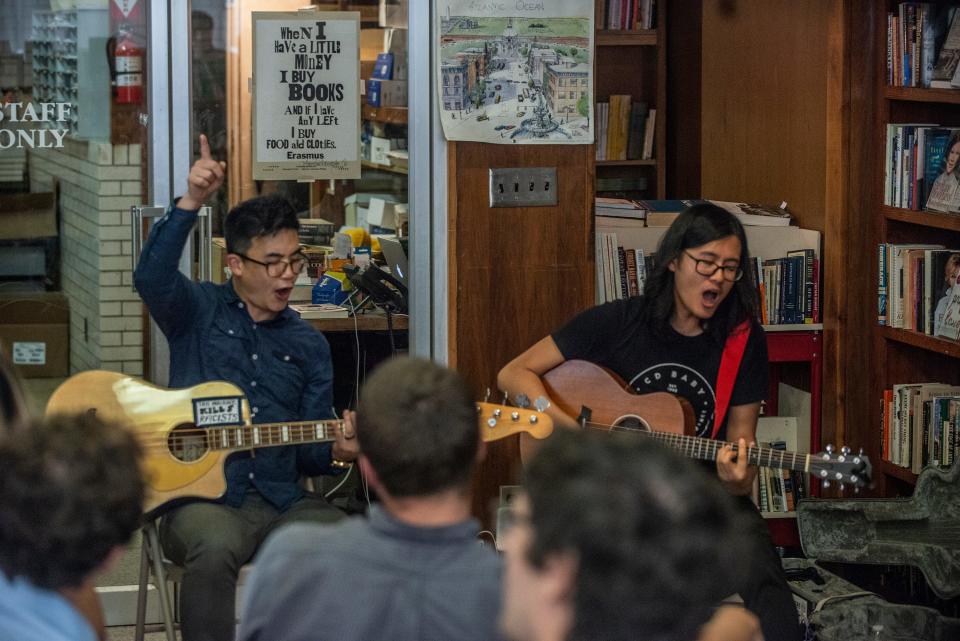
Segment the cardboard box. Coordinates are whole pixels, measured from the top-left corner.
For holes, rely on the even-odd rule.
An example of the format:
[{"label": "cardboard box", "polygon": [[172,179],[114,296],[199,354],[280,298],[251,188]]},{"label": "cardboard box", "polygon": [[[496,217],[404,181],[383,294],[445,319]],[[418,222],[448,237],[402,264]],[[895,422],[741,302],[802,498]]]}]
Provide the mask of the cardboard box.
[{"label": "cardboard box", "polygon": [[408,33],[407,29],[390,28],[384,29],[383,52],[396,54],[401,53],[406,54],[408,51]]},{"label": "cardboard box", "polygon": [[370,159],[372,163],[389,166],[391,161],[387,153],[395,148],[394,140],[390,139],[373,136],[370,141],[370,146],[371,150]]},{"label": "cardboard box", "polygon": [[67,298],[58,292],[26,293],[0,296],[0,348],[22,376],[30,378],[39,377],[64,377],[69,375],[69,308]]},{"label": "cardboard box", "polygon": [[368,105],[376,107],[399,107],[407,105],[407,80],[381,80],[371,79],[366,82],[366,99]]},{"label": "cardboard box", "polygon": [[379,7],[379,25],[382,27],[390,27],[407,29],[408,25],[409,5],[408,0],[380,0]]},{"label": "cardboard box", "polygon": [[396,201],[396,197],[390,194],[382,193],[357,192],[348,196],[344,199],[345,220],[344,225],[348,227],[366,226],[360,224],[358,220],[359,216],[359,210],[363,210],[364,214],[363,218],[366,219],[366,211],[372,198],[379,198],[391,201]]},{"label": "cardboard box", "polygon": [[56,214],[56,201],[54,193],[37,193],[33,194],[20,194],[0,197],[0,240],[10,240],[49,237],[54,237],[58,235],[58,230]]}]

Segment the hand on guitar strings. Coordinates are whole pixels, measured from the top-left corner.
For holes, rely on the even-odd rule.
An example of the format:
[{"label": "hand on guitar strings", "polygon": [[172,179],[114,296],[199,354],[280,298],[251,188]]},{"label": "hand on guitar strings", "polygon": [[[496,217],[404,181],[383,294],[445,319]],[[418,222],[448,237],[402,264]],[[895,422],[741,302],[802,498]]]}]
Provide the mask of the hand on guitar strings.
[{"label": "hand on guitar strings", "polygon": [[[757,472],[756,466],[748,465],[748,449],[745,438],[740,438],[737,444],[737,449],[735,450],[732,443],[726,443],[717,454],[717,469],[719,478],[729,493],[736,496],[749,494],[752,490],[753,482]],[[755,443],[751,442],[749,447],[754,447]]]},{"label": "hand on guitar strings", "polygon": [[359,446],[356,436],[356,412],[349,410],[344,410],[343,417],[343,422],[340,427],[335,433],[335,440],[332,447],[332,455],[334,460],[345,462],[354,462],[360,453]]}]

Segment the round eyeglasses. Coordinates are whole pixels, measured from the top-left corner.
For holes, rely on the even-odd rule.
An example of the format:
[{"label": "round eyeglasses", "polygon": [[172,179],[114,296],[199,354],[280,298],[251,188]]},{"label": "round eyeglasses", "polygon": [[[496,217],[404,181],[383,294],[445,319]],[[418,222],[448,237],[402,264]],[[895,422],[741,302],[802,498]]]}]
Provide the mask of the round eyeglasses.
[{"label": "round eyeglasses", "polygon": [[697,273],[703,276],[709,277],[714,275],[718,269],[722,270],[723,279],[729,282],[735,282],[740,280],[743,275],[743,269],[738,265],[723,265],[709,260],[697,258],[685,250],[685,254],[695,261],[695,269]]},{"label": "round eyeglasses", "polygon": [[294,275],[298,275],[303,270],[307,260],[305,256],[301,254],[296,255],[288,261],[284,260],[265,262],[252,258],[241,253],[236,254],[242,259],[265,267],[267,275],[273,278],[279,278],[285,273],[288,266]]}]

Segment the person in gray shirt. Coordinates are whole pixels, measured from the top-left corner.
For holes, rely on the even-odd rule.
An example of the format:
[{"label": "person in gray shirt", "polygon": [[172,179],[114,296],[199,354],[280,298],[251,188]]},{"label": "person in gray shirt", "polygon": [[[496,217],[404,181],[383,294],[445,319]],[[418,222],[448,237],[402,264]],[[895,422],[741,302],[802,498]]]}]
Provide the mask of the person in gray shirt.
[{"label": "person in gray shirt", "polygon": [[397,358],[379,367],[364,385],[356,415],[346,417],[355,424],[361,451],[359,462],[363,474],[380,499],[365,518],[353,518],[335,525],[297,524],[281,529],[268,539],[258,556],[245,594],[238,637],[239,641],[304,640],[368,641],[376,638],[397,641],[486,641],[499,638],[500,561],[492,549],[483,547],[477,539],[479,523],[471,517],[469,486],[474,466],[483,454],[475,406],[463,380],[452,371],[423,359]]}]

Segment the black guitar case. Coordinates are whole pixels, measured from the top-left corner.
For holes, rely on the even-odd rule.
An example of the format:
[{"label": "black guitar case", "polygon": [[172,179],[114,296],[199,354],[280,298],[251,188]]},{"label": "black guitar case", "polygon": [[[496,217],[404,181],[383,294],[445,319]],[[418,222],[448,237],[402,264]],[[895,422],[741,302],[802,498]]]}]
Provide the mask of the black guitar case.
[{"label": "black guitar case", "polygon": [[[913,497],[901,499],[813,499],[801,501],[796,509],[802,550],[809,559],[832,562],[913,566],[920,570],[933,591],[940,598],[949,599],[960,595],[960,464],[947,469],[928,467],[919,474]],[[809,619],[820,641],[868,639],[926,640],[960,639],[960,619],[941,617],[935,609],[911,605],[894,605],[875,595],[861,594],[846,598],[829,598]]]}]

